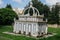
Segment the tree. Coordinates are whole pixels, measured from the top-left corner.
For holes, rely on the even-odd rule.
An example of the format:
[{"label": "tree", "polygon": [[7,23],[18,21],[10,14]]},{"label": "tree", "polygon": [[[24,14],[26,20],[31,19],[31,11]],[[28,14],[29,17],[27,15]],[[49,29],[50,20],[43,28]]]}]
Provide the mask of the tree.
[{"label": "tree", "polygon": [[12,6],[9,4],[7,4],[6,8],[12,9]]},{"label": "tree", "polygon": [[54,6],[56,7],[52,7],[52,10],[50,14],[49,13],[49,17],[48,22],[51,24],[59,24],[59,12],[60,6],[56,5]]},{"label": "tree", "polygon": [[17,14],[11,9],[6,8],[2,8],[1,10],[0,8],[0,25],[10,25],[14,22],[14,18],[17,18]]},{"label": "tree", "polygon": [[59,24],[59,16],[60,6],[59,5],[55,5],[55,11],[52,13],[55,13],[56,18],[54,19],[56,19],[56,23]]}]

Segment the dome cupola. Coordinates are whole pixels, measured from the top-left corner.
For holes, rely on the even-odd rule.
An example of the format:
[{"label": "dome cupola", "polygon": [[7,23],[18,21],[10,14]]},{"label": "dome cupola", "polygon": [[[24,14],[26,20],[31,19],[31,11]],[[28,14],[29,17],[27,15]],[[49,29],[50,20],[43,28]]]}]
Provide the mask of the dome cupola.
[{"label": "dome cupola", "polygon": [[[26,12],[26,16],[38,16],[39,15],[39,12],[37,8],[33,7],[33,4],[32,1],[30,1],[30,6],[28,8],[24,9],[23,13],[25,13]],[[27,11],[27,12],[26,12]]]}]

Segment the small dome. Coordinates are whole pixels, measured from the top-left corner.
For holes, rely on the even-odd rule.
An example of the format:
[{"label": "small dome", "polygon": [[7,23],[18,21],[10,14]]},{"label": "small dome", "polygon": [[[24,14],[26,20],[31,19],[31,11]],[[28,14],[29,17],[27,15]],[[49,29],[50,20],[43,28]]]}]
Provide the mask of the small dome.
[{"label": "small dome", "polygon": [[[24,9],[24,11],[23,11],[24,13],[26,12],[26,13],[28,16],[38,16],[39,15],[39,12],[38,9],[32,6],[33,4],[32,2],[30,2],[30,6],[28,8]],[[26,11],[27,11],[27,12]]]}]

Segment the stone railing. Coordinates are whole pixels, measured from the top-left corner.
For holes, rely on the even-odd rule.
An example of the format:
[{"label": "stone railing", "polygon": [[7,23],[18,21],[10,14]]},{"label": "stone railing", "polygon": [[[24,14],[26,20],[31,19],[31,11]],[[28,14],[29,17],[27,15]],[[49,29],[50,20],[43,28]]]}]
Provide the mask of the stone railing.
[{"label": "stone railing", "polygon": [[16,21],[25,21],[34,22],[47,22],[47,20],[45,21],[43,21],[43,18],[41,17],[26,17],[28,16],[24,17],[24,15],[22,18],[22,15],[19,19],[19,20]]}]

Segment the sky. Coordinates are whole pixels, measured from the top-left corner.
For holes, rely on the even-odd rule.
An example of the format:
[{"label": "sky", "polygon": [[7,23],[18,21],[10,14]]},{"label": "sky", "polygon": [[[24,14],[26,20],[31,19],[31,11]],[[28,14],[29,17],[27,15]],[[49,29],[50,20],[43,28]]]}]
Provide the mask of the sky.
[{"label": "sky", "polygon": [[[13,8],[19,8],[23,9],[27,4],[28,6],[28,4],[30,0],[0,0],[0,8],[4,7],[8,4],[11,4]],[[60,2],[60,0],[39,0],[44,4],[49,5],[53,5],[57,3],[55,2]]]}]

